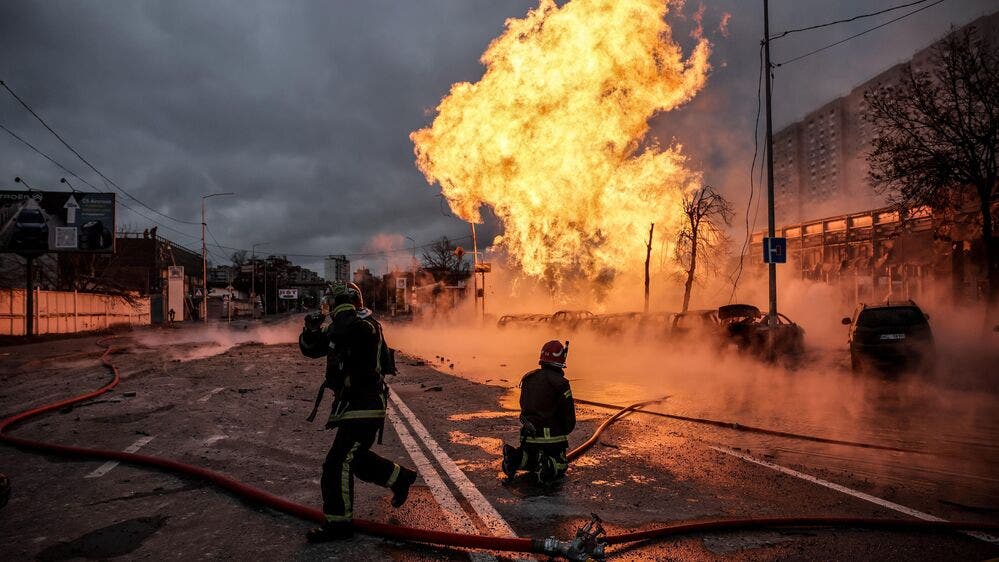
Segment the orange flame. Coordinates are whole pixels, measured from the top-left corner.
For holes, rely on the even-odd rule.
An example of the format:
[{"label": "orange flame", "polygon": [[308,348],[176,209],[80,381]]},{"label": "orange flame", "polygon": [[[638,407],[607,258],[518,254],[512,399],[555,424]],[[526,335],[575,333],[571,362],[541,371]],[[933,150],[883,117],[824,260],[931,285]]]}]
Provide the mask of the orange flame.
[{"label": "orange flame", "polygon": [[574,0],[559,8],[553,0],[543,0],[522,19],[507,19],[505,32],[493,41],[480,59],[487,69],[478,83],[457,83],[440,103],[432,126],[411,133],[417,164],[431,185],[438,182],[453,211],[466,221],[481,222],[480,207],[489,204],[504,226],[504,235],[496,240],[528,275],[558,282],[574,274],[601,280],[644,262],[646,238],[650,222],[666,240],[674,239],[681,220],[680,201],[683,194],[699,185],[700,174],[687,169],[678,145],[662,148],[655,139],[645,143],[649,120],[656,112],[669,111],[691,99],[706,83],[710,45],[702,38],[686,60],[665,21],[667,6],[662,0]]}]

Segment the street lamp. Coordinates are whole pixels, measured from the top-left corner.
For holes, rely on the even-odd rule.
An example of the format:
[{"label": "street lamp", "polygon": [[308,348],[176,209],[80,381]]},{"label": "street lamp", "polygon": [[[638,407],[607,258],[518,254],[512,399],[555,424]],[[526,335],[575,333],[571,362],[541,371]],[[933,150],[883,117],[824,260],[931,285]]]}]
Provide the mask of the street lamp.
[{"label": "street lamp", "polygon": [[205,212],[205,200],[210,197],[230,195],[236,195],[232,192],[221,192],[219,193],[214,193],[202,196],[202,207],[201,211],[202,219],[202,237],[203,276],[202,314],[204,323],[207,323],[207,296],[208,292],[207,285],[207,250],[205,236],[206,231]]},{"label": "street lamp", "polygon": [[73,185],[64,177],[63,177],[61,178],[60,179],[60,183],[64,183],[64,184],[68,185],[73,193],[76,193],[77,191]]},{"label": "street lamp", "polygon": [[251,246],[251,260],[252,266],[251,289],[251,299],[253,310],[251,314],[255,316],[256,306],[255,280],[256,276],[255,247],[260,246],[268,245],[270,242],[264,242],[262,243],[256,243]]}]

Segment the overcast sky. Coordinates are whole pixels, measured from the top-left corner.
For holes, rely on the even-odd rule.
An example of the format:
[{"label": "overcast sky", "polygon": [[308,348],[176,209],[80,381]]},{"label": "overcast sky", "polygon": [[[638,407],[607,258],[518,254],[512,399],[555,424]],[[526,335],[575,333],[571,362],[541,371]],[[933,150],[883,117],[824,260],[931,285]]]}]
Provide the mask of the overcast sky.
[{"label": "overcast sky", "polygon": [[[196,224],[180,224],[144,211],[173,230],[160,226],[160,234],[192,248],[200,245],[200,195],[232,190],[237,196],[208,200],[208,225],[222,245],[246,248],[257,241],[321,272],[320,260],[307,254],[355,253],[430,241],[442,235],[465,236],[468,227],[444,211],[437,193],[416,169],[408,133],[431,123],[434,107],[455,81],[476,81],[483,71],[477,59],[508,17],[520,17],[536,2],[483,0],[293,2],[227,1],[99,2],[6,0],[0,4],[0,77],[101,171],[146,204],[170,216]],[[664,140],[682,143],[705,178],[739,203],[744,202],[753,138],[762,1],[705,2],[704,30],[714,46],[712,75],[703,93],[690,104],[655,121],[652,132]],[[994,9],[988,0],[947,0],[914,16],[778,70],[774,93],[775,126],[779,128],[911,54],[946,32]],[[899,0],[772,0],[771,33],[850,16],[903,2]],[[0,189],[15,189],[14,176],[22,176],[35,188],[57,189],[65,173],[0,130]],[[102,190],[103,181],[69,152],[5,92],[0,92],[0,122]],[[792,36],[773,42],[773,60],[781,61],[883,22],[902,12]],[[686,46],[697,2],[689,0],[682,11],[671,14],[677,39]],[[118,223],[141,231],[154,223],[120,207]],[[726,34],[718,28],[724,13],[732,13]],[[354,256],[355,264],[369,260],[376,267],[385,260]],[[119,200],[141,210],[142,206],[121,195]]]}]

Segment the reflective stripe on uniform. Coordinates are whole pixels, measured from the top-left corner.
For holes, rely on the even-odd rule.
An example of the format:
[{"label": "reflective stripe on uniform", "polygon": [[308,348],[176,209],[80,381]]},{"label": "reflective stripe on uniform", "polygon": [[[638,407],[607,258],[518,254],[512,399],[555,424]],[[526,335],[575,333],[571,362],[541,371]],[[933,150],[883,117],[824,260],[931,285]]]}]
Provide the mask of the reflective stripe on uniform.
[{"label": "reflective stripe on uniform", "polygon": [[570,388],[570,390],[566,390],[563,395],[567,398],[571,398],[572,397],[571,390]]},{"label": "reflective stripe on uniform", "polygon": [[343,519],[348,521],[352,519],[352,504],[350,491],[351,479],[351,467],[354,455],[361,443],[355,442],[346,457],[342,464],[341,483],[341,490],[344,509]]},{"label": "reflective stripe on uniform", "polygon": [[401,471],[400,465],[394,464],[392,473],[391,474],[385,485],[390,488],[396,481]]},{"label": "reflective stripe on uniform", "polygon": [[335,307],[333,311],[333,316],[345,311],[352,310],[356,310],[353,304],[345,303]]},{"label": "reflective stripe on uniform", "polygon": [[385,409],[379,409],[377,410],[355,410],[343,412],[342,414],[331,416],[329,421],[334,422],[347,419],[372,419],[383,418],[385,415]]},{"label": "reflective stripe on uniform", "polygon": [[526,443],[541,444],[567,442],[568,440],[567,436],[551,436],[549,437],[526,437],[522,440]]}]

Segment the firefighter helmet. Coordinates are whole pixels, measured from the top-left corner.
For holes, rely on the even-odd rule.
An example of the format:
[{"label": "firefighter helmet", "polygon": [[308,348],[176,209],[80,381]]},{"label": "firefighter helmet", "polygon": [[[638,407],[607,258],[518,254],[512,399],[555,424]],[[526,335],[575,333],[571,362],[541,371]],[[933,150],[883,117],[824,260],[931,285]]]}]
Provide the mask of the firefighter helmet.
[{"label": "firefighter helmet", "polygon": [[359,310],[364,307],[363,298],[360,288],[355,284],[351,282],[337,282],[332,284],[330,292],[334,300],[334,305],[349,303],[354,305]]},{"label": "firefighter helmet", "polygon": [[540,355],[539,363],[543,365],[546,364],[561,368],[565,368],[569,342],[567,340],[564,344],[556,340],[552,340],[544,344],[541,350]]}]

